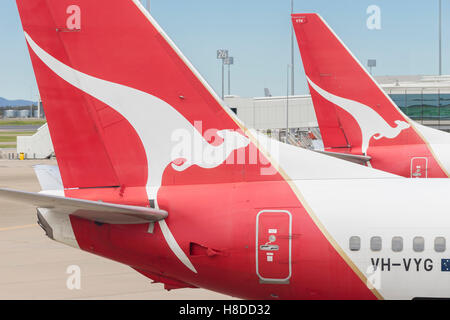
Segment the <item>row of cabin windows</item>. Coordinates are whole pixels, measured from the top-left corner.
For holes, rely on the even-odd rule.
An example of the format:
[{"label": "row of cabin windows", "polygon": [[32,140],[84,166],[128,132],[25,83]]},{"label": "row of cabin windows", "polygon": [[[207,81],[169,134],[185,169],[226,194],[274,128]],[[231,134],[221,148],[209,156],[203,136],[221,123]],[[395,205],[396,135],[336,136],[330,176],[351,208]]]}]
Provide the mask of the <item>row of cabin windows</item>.
[{"label": "row of cabin windows", "polygon": [[[391,246],[392,251],[397,252],[401,252],[403,249],[403,238],[398,236],[392,237]],[[444,252],[446,249],[446,239],[443,237],[436,237],[434,240],[434,250],[437,252]],[[424,251],[425,241],[423,237],[418,236],[413,238],[413,250],[416,252],[420,252]],[[380,251],[382,248],[382,238],[379,236],[373,236],[370,240],[370,249],[373,251]],[[351,251],[359,251],[361,247],[361,240],[359,236],[351,236],[349,242],[349,247]]]}]

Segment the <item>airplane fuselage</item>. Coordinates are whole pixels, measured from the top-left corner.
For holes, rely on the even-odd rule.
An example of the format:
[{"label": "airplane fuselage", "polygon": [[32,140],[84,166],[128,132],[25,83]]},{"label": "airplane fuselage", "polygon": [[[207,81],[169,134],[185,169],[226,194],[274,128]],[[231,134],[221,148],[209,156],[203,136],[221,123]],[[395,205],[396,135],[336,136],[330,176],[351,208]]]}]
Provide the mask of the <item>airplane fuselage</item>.
[{"label": "airplane fuselage", "polygon": [[[170,251],[158,224],[122,225],[102,224],[71,216],[70,224],[76,241],[69,243],[63,239],[54,239],[107,258],[126,264],[141,272],[179,281],[187,286],[196,286],[242,298],[263,299],[371,299],[379,298],[406,299],[421,297],[441,298],[450,296],[450,273],[443,269],[449,255],[447,249],[437,253],[435,246],[436,238],[449,239],[450,225],[445,209],[450,203],[446,195],[450,182],[445,179],[421,180],[389,179],[343,180],[325,180],[267,181],[209,185],[162,186],[158,194],[159,206],[170,213],[167,220],[175,239],[195,268],[196,272],[190,270]],[[120,201],[119,190],[110,193],[109,199],[104,190],[99,190],[106,202]],[[349,247],[351,237],[359,237],[359,249]],[[372,237],[379,237],[382,249],[372,248]],[[423,239],[423,247],[414,248],[415,237]],[[125,191],[129,195],[142,193],[141,187]],[[298,190],[304,201],[300,200],[292,190]],[[122,202],[129,204],[137,201],[122,198]],[[367,281],[373,283],[374,290],[367,288]],[[402,248],[393,247],[401,239]],[[428,199],[428,206],[418,199]],[[199,202],[199,195],[208,200]],[[71,196],[75,196],[77,191],[71,191]]]}]

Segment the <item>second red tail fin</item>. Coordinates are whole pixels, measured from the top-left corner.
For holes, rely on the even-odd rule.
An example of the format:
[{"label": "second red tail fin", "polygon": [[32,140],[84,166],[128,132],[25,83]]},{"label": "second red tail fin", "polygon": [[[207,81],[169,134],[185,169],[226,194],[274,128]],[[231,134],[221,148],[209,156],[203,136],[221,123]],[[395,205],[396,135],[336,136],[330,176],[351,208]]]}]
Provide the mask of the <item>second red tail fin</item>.
[{"label": "second red tail fin", "polygon": [[318,121],[326,149],[351,149],[354,154],[356,150],[365,155],[370,145],[384,145],[407,144],[413,141],[421,142],[420,138],[411,127],[410,121],[390,99],[321,17],[316,14],[293,14],[292,19]]}]

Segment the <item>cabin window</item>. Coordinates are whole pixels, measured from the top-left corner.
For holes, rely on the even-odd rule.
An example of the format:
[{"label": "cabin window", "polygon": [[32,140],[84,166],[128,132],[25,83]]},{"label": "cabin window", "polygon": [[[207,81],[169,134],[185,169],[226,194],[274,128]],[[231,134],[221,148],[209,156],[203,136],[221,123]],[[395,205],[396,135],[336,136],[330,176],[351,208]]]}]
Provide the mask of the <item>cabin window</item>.
[{"label": "cabin window", "polygon": [[434,243],[434,248],[436,252],[444,252],[446,249],[446,239],[443,237],[436,237]]},{"label": "cabin window", "polygon": [[361,244],[361,240],[359,236],[351,236],[349,242],[349,247],[351,251],[359,251],[360,249]]},{"label": "cabin window", "polygon": [[416,252],[420,252],[424,251],[424,243],[425,241],[423,237],[417,236],[418,237],[414,237],[413,242],[413,250]]},{"label": "cabin window", "polygon": [[403,238],[397,236],[392,238],[392,251],[397,252],[399,252],[403,250]]},{"label": "cabin window", "polygon": [[380,236],[375,236],[370,239],[370,246],[372,251],[380,251],[382,248],[382,240]]}]

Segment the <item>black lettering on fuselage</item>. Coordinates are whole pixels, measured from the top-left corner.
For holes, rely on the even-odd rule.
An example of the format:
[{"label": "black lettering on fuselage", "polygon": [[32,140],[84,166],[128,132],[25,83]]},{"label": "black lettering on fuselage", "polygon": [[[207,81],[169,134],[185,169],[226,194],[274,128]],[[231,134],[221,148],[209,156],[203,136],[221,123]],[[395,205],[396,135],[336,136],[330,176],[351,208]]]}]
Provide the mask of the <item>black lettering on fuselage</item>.
[{"label": "black lettering on fuselage", "polygon": [[379,262],[379,258],[376,258],[376,260],[373,258],[371,258],[371,262],[373,267],[373,270],[376,271],[378,267]]},{"label": "black lettering on fuselage", "polygon": [[421,258],[419,259],[414,258],[414,262],[416,263],[416,271],[419,271],[420,269],[420,264],[422,260]]},{"label": "black lettering on fuselage", "polygon": [[433,268],[433,261],[430,259],[426,259],[424,262],[424,269],[427,271],[431,271]]},{"label": "black lettering on fuselage", "polygon": [[382,258],[381,261],[381,270],[384,271],[385,271],[385,267],[387,267],[387,271],[390,271],[390,265],[391,267],[390,259],[389,257],[385,263],[384,258]]},{"label": "black lettering on fuselage", "polygon": [[411,258],[408,259],[404,258],[403,258],[403,262],[405,270],[405,271],[409,271],[409,270],[411,263]]}]

